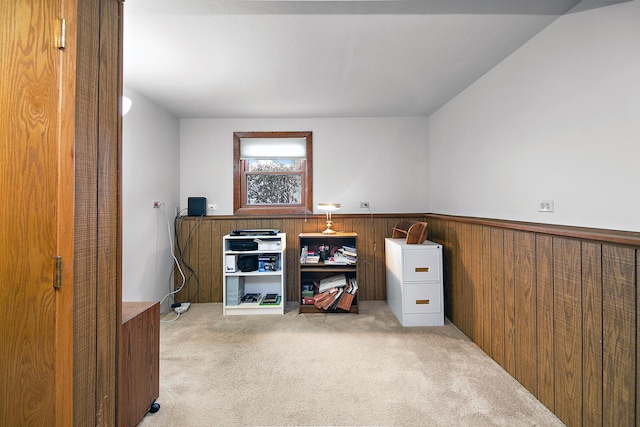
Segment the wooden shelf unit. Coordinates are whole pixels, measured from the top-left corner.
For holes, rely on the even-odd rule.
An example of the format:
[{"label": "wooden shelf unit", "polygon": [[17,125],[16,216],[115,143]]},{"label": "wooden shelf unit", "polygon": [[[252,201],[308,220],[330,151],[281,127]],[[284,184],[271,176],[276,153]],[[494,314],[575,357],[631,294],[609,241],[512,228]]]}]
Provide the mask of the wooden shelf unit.
[{"label": "wooden shelf unit", "polygon": [[[316,307],[310,304],[303,304],[302,291],[302,284],[306,281],[313,281],[318,282],[324,278],[343,273],[348,276],[358,279],[358,263],[350,265],[345,265],[325,264],[322,260],[317,263],[299,263],[299,270],[297,288],[299,308],[299,313],[347,313],[347,311],[338,309],[334,310],[324,310]],[[300,255],[302,248],[306,246],[311,250],[316,251],[320,245],[328,245],[332,251],[345,245],[357,248],[357,233],[339,232],[335,234],[311,233],[303,233],[299,234],[297,253]],[[358,281],[358,290],[348,313],[359,313],[358,300],[358,295],[363,285]]]}]

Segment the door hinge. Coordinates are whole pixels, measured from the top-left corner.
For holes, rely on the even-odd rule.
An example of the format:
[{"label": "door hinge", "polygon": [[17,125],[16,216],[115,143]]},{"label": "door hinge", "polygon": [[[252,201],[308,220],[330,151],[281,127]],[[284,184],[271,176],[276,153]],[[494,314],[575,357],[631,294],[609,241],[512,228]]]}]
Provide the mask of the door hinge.
[{"label": "door hinge", "polygon": [[60,22],[60,34],[58,42],[58,48],[62,50],[66,48],[66,19],[61,17]]},{"label": "door hinge", "polygon": [[54,259],[54,269],[55,273],[54,274],[53,287],[56,289],[60,289],[62,284],[62,257],[60,256],[55,256]]}]

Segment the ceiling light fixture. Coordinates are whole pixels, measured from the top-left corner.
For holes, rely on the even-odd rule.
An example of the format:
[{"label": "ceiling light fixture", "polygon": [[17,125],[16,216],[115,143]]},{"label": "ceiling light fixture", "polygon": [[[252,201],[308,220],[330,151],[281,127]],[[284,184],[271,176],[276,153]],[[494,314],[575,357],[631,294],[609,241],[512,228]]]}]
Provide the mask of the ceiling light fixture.
[{"label": "ceiling light fixture", "polygon": [[122,116],[125,116],[129,111],[132,105],[132,101],[129,97],[125,96],[123,96],[122,99]]}]

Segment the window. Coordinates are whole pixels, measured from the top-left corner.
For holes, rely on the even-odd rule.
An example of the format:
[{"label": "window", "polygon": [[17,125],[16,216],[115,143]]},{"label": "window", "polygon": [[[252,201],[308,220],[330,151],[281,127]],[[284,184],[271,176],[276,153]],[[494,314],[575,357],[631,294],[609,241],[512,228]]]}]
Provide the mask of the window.
[{"label": "window", "polygon": [[312,132],[234,132],[234,214],[271,214],[312,213],[313,208],[312,191]]}]

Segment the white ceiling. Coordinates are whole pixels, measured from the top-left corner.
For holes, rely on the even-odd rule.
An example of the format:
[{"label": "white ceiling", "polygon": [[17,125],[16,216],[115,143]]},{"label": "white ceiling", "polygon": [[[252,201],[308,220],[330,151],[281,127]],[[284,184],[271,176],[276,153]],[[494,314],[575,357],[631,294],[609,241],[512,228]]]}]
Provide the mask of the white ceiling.
[{"label": "white ceiling", "polygon": [[419,116],[429,115],[576,4],[580,0],[456,0],[328,1],[147,0],[125,0],[124,5],[124,84],[167,108],[181,118],[257,118]]}]

